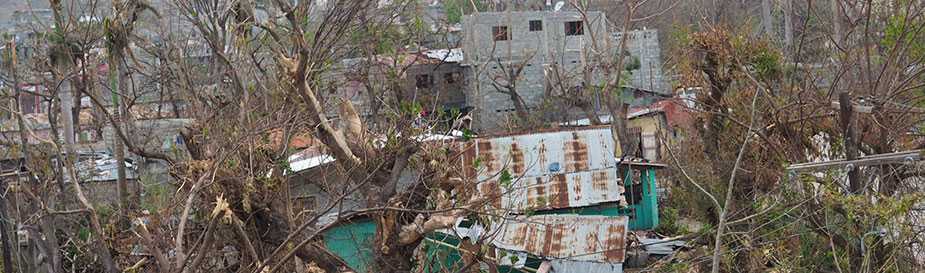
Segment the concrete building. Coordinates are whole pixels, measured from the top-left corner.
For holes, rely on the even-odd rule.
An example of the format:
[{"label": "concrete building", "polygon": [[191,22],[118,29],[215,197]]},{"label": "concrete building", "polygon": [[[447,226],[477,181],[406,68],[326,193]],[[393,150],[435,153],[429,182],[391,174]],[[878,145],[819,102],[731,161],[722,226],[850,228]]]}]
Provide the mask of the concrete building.
[{"label": "concrete building", "polygon": [[630,85],[635,88],[646,90],[662,94],[669,94],[671,90],[668,80],[662,73],[662,63],[658,38],[658,31],[653,29],[646,29],[642,30],[630,31],[628,35],[618,32],[613,33],[617,46],[623,37],[627,37],[627,51],[633,58],[633,63],[638,64],[632,72],[630,79]]},{"label": "concrete building", "polygon": [[[589,63],[586,57],[587,50],[593,42],[602,45],[610,38],[604,14],[600,12],[588,12],[586,19],[579,12],[564,11],[558,12],[536,11],[518,12],[496,12],[482,13],[466,16],[463,23],[465,35],[463,42],[465,57],[463,64],[470,67],[473,78],[467,95],[469,105],[474,107],[476,127],[484,131],[495,131],[505,128],[513,119],[516,109],[512,93],[518,94],[527,110],[543,108],[548,81],[547,72],[554,67],[569,71],[582,71]],[[577,81],[568,84],[579,85],[583,83]]]},{"label": "concrete building", "polygon": [[[324,85],[327,89],[320,92],[329,116],[336,117],[339,99],[351,101],[360,115],[364,117],[383,112],[373,109],[384,100],[391,99],[395,96],[401,96],[403,101],[418,103],[424,112],[447,111],[454,109],[464,110],[468,102],[465,91],[468,85],[469,70],[459,64],[462,59],[462,51],[458,49],[440,49],[391,55],[380,55],[370,58],[358,58],[342,60],[330,72],[323,76]],[[374,99],[370,94],[376,94]]]}]

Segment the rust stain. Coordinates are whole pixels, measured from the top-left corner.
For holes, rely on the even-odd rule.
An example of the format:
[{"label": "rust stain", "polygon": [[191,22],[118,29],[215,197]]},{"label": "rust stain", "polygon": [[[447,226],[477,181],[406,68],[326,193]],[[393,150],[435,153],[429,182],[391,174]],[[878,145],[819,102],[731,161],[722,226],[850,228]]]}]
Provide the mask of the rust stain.
[{"label": "rust stain", "polygon": [[534,180],[537,182],[535,186],[528,190],[528,206],[535,207],[548,207],[548,198],[546,198],[546,187],[541,177],[538,177]]},{"label": "rust stain", "polygon": [[524,248],[527,252],[536,253],[537,251],[537,243],[541,240],[537,240],[540,234],[536,234],[538,231],[535,225],[524,225],[527,227],[524,232],[528,238],[534,238],[530,240],[527,240],[525,246],[524,244]]},{"label": "rust stain", "polygon": [[549,196],[548,200],[550,207],[561,208],[567,207],[569,203],[568,196],[568,186],[567,179],[565,174],[558,174],[551,177],[550,181],[550,190],[548,196]]},{"label": "rust stain", "polygon": [[623,216],[614,217],[602,216],[550,215],[525,217],[507,224],[512,225],[505,229],[505,239],[495,242],[496,246],[506,249],[527,252],[541,257],[560,258],[566,258],[583,261],[622,263],[625,257],[625,233],[627,229],[627,217]]},{"label": "rust stain", "polygon": [[500,188],[497,182],[491,181],[493,182],[484,182],[479,184],[479,191],[488,198],[493,206],[497,208],[502,208],[502,193]]},{"label": "rust stain", "polygon": [[524,154],[522,150],[516,142],[512,142],[510,154],[512,162],[511,161],[513,173],[516,175],[522,175],[525,170],[525,165]]},{"label": "rust stain", "polygon": [[464,169],[464,174],[466,179],[471,181],[472,180],[476,180],[477,171],[474,167],[474,162],[476,158],[476,149],[474,149],[474,145],[470,142],[465,142],[460,145],[464,152],[463,157],[464,166],[466,166]]},{"label": "rust stain", "polygon": [[496,172],[500,171],[495,165],[496,158],[493,152],[493,146],[490,140],[478,140],[476,145],[478,150],[478,158],[475,160],[481,160],[480,164],[484,169],[486,173],[492,174]]},{"label": "rust stain", "polygon": [[599,171],[601,172],[594,172],[592,175],[592,186],[595,191],[603,191],[608,189],[607,185],[610,179],[611,179],[608,172],[604,171]]},{"label": "rust stain", "polygon": [[517,226],[513,239],[512,237],[512,242],[517,245],[523,245],[525,241],[527,235],[528,227],[527,225]]},{"label": "rust stain", "polygon": [[600,240],[599,242],[598,234],[594,232],[592,232],[587,235],[585,239],[587,243],[584,250],[587,253],[592,253],[596,251],[597,249],[596,245],[600,245]]},{"label": "rust stain", "polygon": [[566,233],[571,234],[575,231],[567,229],[569,224],[557,224],[553,226],[551,231],[553,240],[548,245],[549,247],[546,253],[550,253],[555,256],[567,256],[566,249],[566,244],[570,244],[567,237],[566,238]]},{"label": "rust stain", "polygon": [[604,256],[607,261],[614,262],[621,262],[624,260],[625,250],[625,238],[623,237],[625,233],[625,226],[611,225],[607,227],[606,238],[604,245]]},{"label": "rust stain", "polygon": [[581,189],[582,185],[581,181],[573,181],[576,182],[571,184],[573,184],[572,191],[574,192],[574,196],[572,196],[571,201],[580,201],[582,197],[582,191]]},{"label": "rust stain", "polygon": [[564,148],[565,149],[566,171],[570,172],[583,171],[587,170],[589,165],[588,145],[583,141],[577,132],[573,132],[571,140],[566,141]]},{"label": "rust stain", "polygon": [[555,255],[555,252],[552,251],[553,245],[562,237],[557,235],[559,230],[558,227],[560,225],[551,224],[547,224],[542,227],[544,233],[543,240],[543,245],[539,253],[546,253],[549,255]]},{"label": "rust stain", "polygon": [[544,173],[546,172],[548,167],[547,150],[545,143],[545,141],[541,141],[537,152],[538,164],[539,168],[543,168],[544,169]]}]

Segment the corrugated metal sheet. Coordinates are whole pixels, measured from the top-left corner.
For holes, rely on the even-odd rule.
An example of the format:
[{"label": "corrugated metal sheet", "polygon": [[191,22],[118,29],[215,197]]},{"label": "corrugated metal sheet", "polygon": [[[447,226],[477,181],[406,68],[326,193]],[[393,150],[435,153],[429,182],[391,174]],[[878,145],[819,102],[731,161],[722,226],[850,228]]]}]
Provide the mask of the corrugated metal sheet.
[{"label": "corrugated metal sheet", "polygon": [[520,251],[555,260],[560,259],[579,261],[609,263],[622,263],[625,259],[626,235],[628,227],[628,217],[621,216],[538,215],[538,216],[520,217],[497,227],[498,233],[492,243],[497,247],[509,250]]},{"label": "corrugated metal sheet", "polygon": [[562,260],[552,260],[550,263],[552,268],[551,272],[556,273],[623,273],[623,263],[602,263],[578,261]]},{"label": "corrugated metal sheet", "polygon": [[[497,198],[494,203],[499,208],[520,210],[537,209],[554,209],[586,206],[606,202],[623,202],[623,188],[616,170],[617,163],[613,153],[614,142],[609,127],[588,127],[585,128],[496,137],[479,138],[463,144],[465,151],[463,162],[468,177],[480,183],[479,188],[480,192]],[[501,181],[501,173],[505,171],[511,175],[512,181]]]},{"label": "corrugated metal sheet", "polygon": [[494,207],[519,212],[530,210],[555,209],[588,206],[608,202],[622,202],[624,189],[621,184],[615,168],[603,170],[575,172],[544,177],[525,177],[514,181],[510,187],[502,187],[497,180],[481,183],[479,187],[480,192],[495,198]]},{"label": "corrugated metal sheet", "polygon": [[664,238],[660,239],[650,238],[639,238],[647,253],[657,255],[670,255],[676,251],[674,250],[685,246],[686,242],[682,240],[677,240],[677,238]]},{"label": "corrugated metal sheet", "polygon": [[642,140],[641,138],[641,143],[643,147],[643,157],[648,160],[654,161],[658,161],[658,140],[655,132],[644,132],[641,134]]}]

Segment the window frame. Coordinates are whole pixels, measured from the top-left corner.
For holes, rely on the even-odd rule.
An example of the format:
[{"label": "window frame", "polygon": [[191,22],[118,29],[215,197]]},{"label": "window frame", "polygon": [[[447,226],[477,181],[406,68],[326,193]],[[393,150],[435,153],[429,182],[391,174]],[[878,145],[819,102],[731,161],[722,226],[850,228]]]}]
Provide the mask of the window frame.
[{"label": "window frame", "polygon": [[434,85],[434,81],[433,77],[429,74],[417,74],[419,75],[415,75],[415,87],[419,88],[420,89],[429,89],[433,87]]},{"label": "window frame", "polygon": [[584,35],[584,26],[583,21],[579,20],[580,21],[569,21],[565,22],[565,35],[568,36],[580,36]]},{"label": "window frame", "polygon": [[541,20],[530,20],[528,23],[529,30],[530,32],[543,31],[543,21]]},{"label": "window frame", "polygon": [[508,41],[512,39],[511,35],[510,30],[508,26],[492,26],[492,33],[493,41]]},{"label": "window frame", "polygon": [[445,73],[444,74],[444,81],[448,84],[454,84],[458,82],[460,78],[460,76],[459,72],[447,72]]}]

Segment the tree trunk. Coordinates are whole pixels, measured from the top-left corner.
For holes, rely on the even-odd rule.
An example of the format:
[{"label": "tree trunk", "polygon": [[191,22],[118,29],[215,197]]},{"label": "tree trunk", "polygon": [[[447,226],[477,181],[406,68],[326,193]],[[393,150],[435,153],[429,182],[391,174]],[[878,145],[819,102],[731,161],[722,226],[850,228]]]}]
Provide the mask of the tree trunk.
[{"label": "tree trunk", "polygon": [[[24,166],[28,167],[31,161],[31,155],[26,151],[29,151],[29,137],[26,131],[26,126],[22,114],[22,105],[20,100],[22,93],[19,86],[19,79],[17,71],[17,56],[15,40],[11,40],[9,48],[10,48],[10,59],[11,61],[10,70],[13,80],[15,110],[17,112],[16,116],[20,140],[20,142]],[[12,266],[12,260],[6,259],[6,246],[4,246],[4,267],[5,269],[8,262]],[[5,239],[8,233],[6,233],[5,228],[1,231],[5,233],[3,235]],[[5,203],[6,199],[4,194],[3,202]],[[14,271],[5,271],[9,273]]]},{"label": "tree trunk", "polygon": [[627,113],[628,105],[622,101],[623,87],[622,89],[623,80],[622,79],[626,54],[628,32],[631,26],[632,18],[634,14],[636,1],[627,1],[624,4],[627,9],[621,30],[623,37],[620,41],[616,64],[611,68],[617,71],[609,80],[608,90],[602,90],[606,95],[606,101],[611,117],[611,129],[615,144],[614,156],[622,157],[632,150],[628,138],[628,134],[626,125],[627,121]]},{"label": "tree trunk", "polygon": [[772,9],[771,5],[770,0],[762,0],[761,6],[762,10],[762,25],[763,31],[768,38],[774,38],[775,32],[773,24]]},{"label": "tree trunk", "polygon": [[790,51],[793,45],[793,0],[783,0],[784,24],[784,41],[785,49],[788,53]]},{"label": "tree trunk", "polygon": [[[11,245],[10,238],[13,233],[10,232],[7,226],[7,222],[10,220],[7,214],[7,204],[6,195],[2,195],[0,198],[0,241],[2,241],[2,259],[4,273],[13,273],[13,262],[11,252],[12,247]],[[0,189],[6,191],[7,184],[3,181],[0,181]]]},{"label": "tree trunk", "polygon": [[836,43],[840,44],[844,42],[842,22],[845,16],[843,8],[840,2],[842,0],[831,0],[832,15],[833,35],[833,39]]},{"label": "tree trunk", "polygon": [[[109,76],[111,91],[111,100],[115,113],[115,121],[112,125],[113,131],[122,129],[123,113],[120,103],[120,87],[123,86],[120,72],[122,71],[121,64],[122,56],[121,49],[114,49],[110,52],[109,67]],[[114,155],[117,166],[117,192],[119,197],[120,221],[124,224],[129,224],[125,216],[129,209],[129,193],[126,179],[124,142],[123,144],[121,138],[113,136],[113,145]]]},{"label": "tree trunk", "polygon": [[[841,128],[842,126],[846,158],[849,161],[857,159],[858,155],[858,149],[854,122],[851,98],[849,93],[844,91],[839,94],[840,114]],[[849,191],[853,194],[860,194],[862,187],[860,183],[859,174],[856,167],[849,170],[848,174],[849,186]]]},{"label": "tree trunk", "polygon": [[529,126],[531,124],[530,119],[529,111],[523,99],[519,94],[516,89],[516,87],[510,87],[508,90],[510,98],[512,101],[516,112],[518,117],[523,122]]}]

